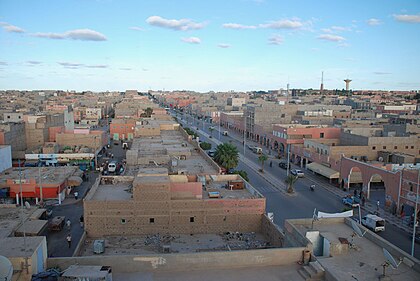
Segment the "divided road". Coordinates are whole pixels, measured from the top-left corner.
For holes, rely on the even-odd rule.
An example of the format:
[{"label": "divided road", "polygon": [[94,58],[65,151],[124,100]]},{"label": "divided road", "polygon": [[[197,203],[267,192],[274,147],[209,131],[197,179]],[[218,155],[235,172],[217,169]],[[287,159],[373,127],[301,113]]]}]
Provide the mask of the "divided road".
[{"label": "divided road", "polygon": [[[240,153],[240,161],[237,169],[246,171],[252,185],[261,193],[266,197],[267,206],[265,211],[274,213],[274,222],[281,227],[283,227],[285,219],[302,218],[308,218],[312,217],[314,209],[325,212],[341,212],[345,207],[342,203],[339,197],[323,187],[329,185],[328,181],[320,177],[312,175],[305,174],[305,178],[299,178],[294,187],[296,191],[294,195],[290,195],[285,192],[285,187],[284,180],[286,177],[286,170],[279,168],[278,165],[279,160],[270,158],[266,163],[264,167],[264,173],[260,173],[258,170],[261,166],[257,155],[247,148],[245,150],[245,156],[242,142],[233,136],[220,134],[220,141],[219,138],[218,126],[215,126],[215,131],[211,132],[207,128],[215,125],[209,123],[195,120],[191,117],[186,117],[186,121],[182,119],[183,115],[178,115],[178,120],[183,126],[191,128],[199,134],[200,140],[212,143],[213,149],[219,144],[225,142],[229,142],[235,145]],[[408,253],[411,253],[411,238],[410,234],[396,227],[391,224],[386,224],[386,231],[377,234]],[[415,257],[420,259],[420,244],[415,244]],[[309,186],[316,183],[316,190],[311,192]],[[355,215],[358,216],[358,210],[354,209]],[[271,160],[273,163],[272,167],[268,167]],[[292,169],[300,167],[292,165]],[[174,112],[170,113],[175,117],[177,117]],[[361,215],[365,215],[364,210]],[[210,133],[213,137],[209,138]]]}]

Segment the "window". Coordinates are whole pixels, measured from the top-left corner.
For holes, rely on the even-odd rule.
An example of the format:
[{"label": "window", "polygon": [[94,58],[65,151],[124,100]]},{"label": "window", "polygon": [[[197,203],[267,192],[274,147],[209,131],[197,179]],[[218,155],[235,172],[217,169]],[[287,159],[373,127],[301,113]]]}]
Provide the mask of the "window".
[{"label": "window", "polygon": [[155,219],[153,218],[149,218],[149,223],[154,223],[155,221]]},{"label": "window", "polygon": [[386,146],[383,146],[383,149],[386,149]]},{"label": "window", "polygon": [[12,117],[8,116],[7,115],[7,119],[10,119]]},{"label": "window", "polygon": [[414,149],[414,146],[411,146],[411,149]]},{"label": "window", "polygon": [[394,146],[394,149],[398,149],[398,147],[396,146]]},{"label": "window", "polygon": [[324,138],[324,133],[320,133],[320,138]]},{"label": "window", "polygon": [[372,150],[376,150],[376,146],[374,146],[373,145]]},{"label": "window", "polygon": [[408,146],[405,146],[405,149],[408,149]]},{"label": "window", "polygon": [[194,222],[194,217],[190,217],[190,222]]},{"label": "window", "polygon": [[121,219],[121,224],[126,224],[126,219],[122,218],[124,219]]}]

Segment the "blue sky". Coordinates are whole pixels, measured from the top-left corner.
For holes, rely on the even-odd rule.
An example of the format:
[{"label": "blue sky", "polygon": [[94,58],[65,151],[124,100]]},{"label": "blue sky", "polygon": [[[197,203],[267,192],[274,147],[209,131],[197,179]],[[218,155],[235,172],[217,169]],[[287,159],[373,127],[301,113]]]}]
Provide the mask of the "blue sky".
[{"label": "blue sky", "polygon": [[349,1],[327,0],[310,1],[298,0],[282,1],[278,0],[146,1],[111,0],[45,1],[0,0],[0,89],[51,89],[104,91],[102,90],[149,89],[213,91],[234,90],[238,91],[276,89],[285,88],[288,81],[292,88],[319,88],[322,70],[324,73],[324,84],[327,89],[344,88],[344,78],[353,78],[352,89],[390,89],[403,90],[420,89],[420,0],[355,0]]}]

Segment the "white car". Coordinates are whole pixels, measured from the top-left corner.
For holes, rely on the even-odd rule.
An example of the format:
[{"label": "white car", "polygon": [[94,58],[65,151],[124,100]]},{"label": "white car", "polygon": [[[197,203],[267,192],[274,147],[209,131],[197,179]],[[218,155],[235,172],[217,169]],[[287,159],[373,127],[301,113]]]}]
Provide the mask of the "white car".
[{"label": "white car", "polygon": [[304,177],[304,172],[301,170],[297,169],[293,169],[292,171],[291,169],[291,174],[298,177]]}]

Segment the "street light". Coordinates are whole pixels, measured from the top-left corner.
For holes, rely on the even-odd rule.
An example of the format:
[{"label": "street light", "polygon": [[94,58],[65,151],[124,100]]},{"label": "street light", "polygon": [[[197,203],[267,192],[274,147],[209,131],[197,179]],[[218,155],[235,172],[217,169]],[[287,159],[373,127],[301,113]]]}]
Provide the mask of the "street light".
[{"label": "street light", "polygon": [[420,171],[420,169],[417,170],[418,175],[417,180],[416,198],[415,205],[415,209],[413,225],[412,245],[411,252],[411,256],[415,257],[414,256],[415,240],[415,239],[417,223],[418,202],[419,192]]}]

